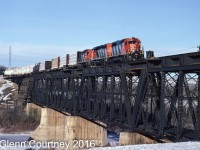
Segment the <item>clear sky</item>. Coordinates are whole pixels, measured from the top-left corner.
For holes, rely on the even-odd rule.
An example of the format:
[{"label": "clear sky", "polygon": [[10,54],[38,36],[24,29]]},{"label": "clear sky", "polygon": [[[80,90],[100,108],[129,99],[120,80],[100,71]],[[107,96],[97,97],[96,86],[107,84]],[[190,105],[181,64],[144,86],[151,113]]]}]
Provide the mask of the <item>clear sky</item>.
[{"label": "clear sky", "polygon": [[140,38],[145,49],[146,50],[154,50],[156,56],[168,55],[186,52],[196,51],[197,47],[200,43],[200,0],[0,0],[0,64],[8,66],[8,54],[10,44],[12,49],[12,66],[21,66],[34,64],[43,60],[47,60],[68,53],[74,53],[79,50],[82,50],[124,38],[133,36]]}]

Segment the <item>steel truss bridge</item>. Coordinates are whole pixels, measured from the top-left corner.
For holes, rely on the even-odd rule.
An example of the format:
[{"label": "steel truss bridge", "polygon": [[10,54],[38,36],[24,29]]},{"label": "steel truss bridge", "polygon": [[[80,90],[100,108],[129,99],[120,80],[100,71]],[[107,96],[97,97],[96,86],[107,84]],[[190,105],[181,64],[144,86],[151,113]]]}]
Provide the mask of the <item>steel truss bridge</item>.
[{"label": "steel truss bridge", "polygon": [[74,115],[81,116],[92,121],[99,121],[107,124],[107,128],[118,127],[124,131],[135,132],[139,132],[153,137],[157,139],[167,138],[174,141],[193,140],[200,140],[200,52],[191,53],[162,57],[140,61],[105,64],[101,66],[77,66],[73,68],[64,67],[62,70],[52,70],[24,76],[15,76],[9,77],[20,86],[19,94],[21,99],[40,105],[52,108],[59,111],[64,111]]}]

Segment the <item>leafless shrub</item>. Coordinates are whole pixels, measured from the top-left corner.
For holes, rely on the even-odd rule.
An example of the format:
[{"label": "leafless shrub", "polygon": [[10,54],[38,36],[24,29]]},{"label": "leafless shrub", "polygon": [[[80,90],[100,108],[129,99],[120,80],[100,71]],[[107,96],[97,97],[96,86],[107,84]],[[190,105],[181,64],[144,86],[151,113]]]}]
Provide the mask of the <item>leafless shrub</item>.
[{"label": "leafless shrub", "polygon": [[30,131],[35,129],[39,124],[40,120],[40,116],[37,110],[31,110],[28,115],[24,109],[25,108],[19,107],[14,107],[14,108],[6,110],[6,108],[0,115],[0,128],[2,128],[3,132],[13,132],[26,131]]}]

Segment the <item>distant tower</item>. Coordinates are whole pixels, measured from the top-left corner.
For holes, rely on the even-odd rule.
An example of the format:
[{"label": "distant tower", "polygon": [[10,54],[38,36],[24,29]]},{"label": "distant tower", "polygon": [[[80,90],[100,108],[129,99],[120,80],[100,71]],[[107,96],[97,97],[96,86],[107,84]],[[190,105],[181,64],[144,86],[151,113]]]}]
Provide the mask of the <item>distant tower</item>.
[{"label": "distant tower", "polygon": [[11,67],[11,47],[10,45],[9,52],[9,67]]}]

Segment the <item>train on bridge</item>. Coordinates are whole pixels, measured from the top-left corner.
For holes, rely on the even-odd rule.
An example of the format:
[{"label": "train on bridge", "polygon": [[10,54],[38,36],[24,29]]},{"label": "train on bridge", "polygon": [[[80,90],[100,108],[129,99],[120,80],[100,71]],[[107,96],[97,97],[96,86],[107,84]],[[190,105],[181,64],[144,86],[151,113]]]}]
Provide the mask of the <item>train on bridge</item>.
[{"label": "train on bridge", "polygon": [[138,38],[133,37],[131,38],[127,38],[110,43],[105,44],[103,45],[97,46],[91,49],[87,49],[82,51],[78,51],[77,53],[73,54],[67,54],[64,56],[55,58],[50,61],[45,61],[38,63],[39,64],[29,66],[12,68],[6,70],[4,74],[5,75],[9,76],[10,75],[18,75],[29,74],[33,72],[41,72],[47,70],[53,70],[62,68],[66,66],[72,67],[78,65],[95,65],[112,62],[123,61],[131,61],[144,59],[144,50],[142,49],[141,42]]},{"label": "train on bridge", "polygon": [[80,116],[94,122],[103,122],[110,129],[117,127],[122,131],[138,132],[156,139],[169,139],[173,141],[200,140],[200,52],[194,52],[168,56],[158,57],[154,57],[153,51],[147,51],[146,58],[144,58],[144,53],[141,47],[141,41],[136,38],[128,38],[114,42],[99,46],[79,52],[73,55],[69,54],[63,57],[58,57],[51,60],[42,62],[35,65],[21,68],[12,68],[5,71],[6,77],[19,85],[19,98],[26,103],[30,102],[56,110],[60,112],[66,112],[74,116]]}]

